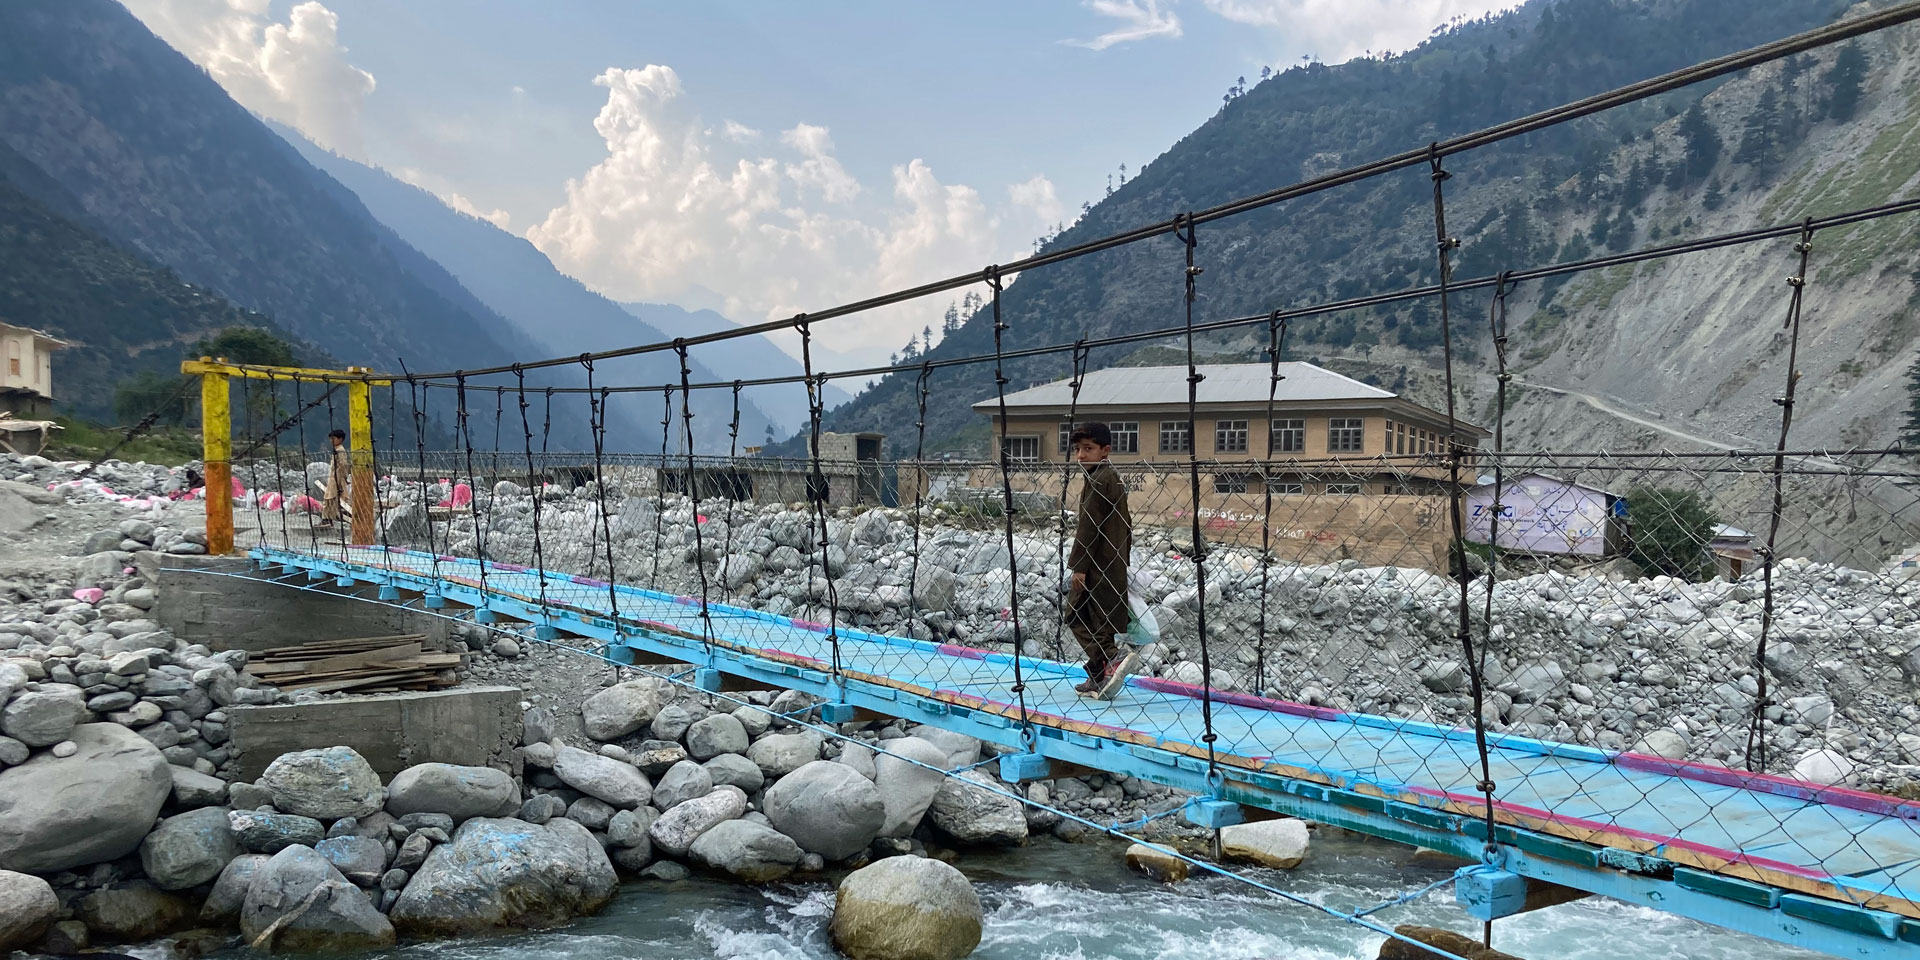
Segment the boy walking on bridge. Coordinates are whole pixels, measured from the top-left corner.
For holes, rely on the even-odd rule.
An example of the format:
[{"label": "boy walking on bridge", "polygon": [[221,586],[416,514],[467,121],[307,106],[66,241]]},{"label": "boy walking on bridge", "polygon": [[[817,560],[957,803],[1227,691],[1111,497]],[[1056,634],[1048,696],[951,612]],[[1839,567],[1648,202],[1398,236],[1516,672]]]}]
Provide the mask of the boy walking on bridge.
[{"label": "boy walking on bridge", "polygon": [[1067,623],[1086,655],[1088,679],[1074,688],[1084,696],[1112,700],[1136,662],[1135,652],[1116,638],[1128,629],[1128,565],[1131,546],[1131,522],[1126,490],[1110,461],[1112,434],[1104,422],[1079,425],[1069,438],[1073,455],[1086,471],[1079,502],[1074,540],[1068,561],[1072,579],[1068,597]]}]

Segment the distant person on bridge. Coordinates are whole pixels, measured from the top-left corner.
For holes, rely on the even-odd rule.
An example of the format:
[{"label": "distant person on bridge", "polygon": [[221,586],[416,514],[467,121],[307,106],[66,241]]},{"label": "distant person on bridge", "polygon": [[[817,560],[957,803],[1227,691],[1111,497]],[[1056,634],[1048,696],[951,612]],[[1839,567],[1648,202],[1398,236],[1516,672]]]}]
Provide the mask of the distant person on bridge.
[{"label": "distant person on bridge", "polygon": [[1079,501],[1075,535],[1068,562],[1071,573],[1067,620],[1074,637],[1086,653],[1088,679],[1074,688],[1084,696],[1112,700],[1135,664],[1135,653],[1117,638],[1128,631],[1128,565],[1131,546],[1131,520],[1125,487],[1109,460],[1112,449],[1111,431],[1104,422],[1079,425],[1070,437],[1073,456],[1087,470]]},{"label": "distant person on bridge", "polygon": [[331,525],[341,518],[343,497],[346,493],[351,469],[349,451],[346,443],[347,435],[343,429],[333,429],[328,436],[331,448],[329,476],[324,491],[322,525]]}]

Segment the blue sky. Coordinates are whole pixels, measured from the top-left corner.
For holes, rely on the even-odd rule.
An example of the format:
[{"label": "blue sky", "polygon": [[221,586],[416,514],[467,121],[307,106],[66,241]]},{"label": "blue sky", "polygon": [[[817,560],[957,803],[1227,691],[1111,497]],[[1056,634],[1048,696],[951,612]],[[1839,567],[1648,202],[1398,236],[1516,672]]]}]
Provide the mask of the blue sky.
[{"label": "blue sky", "polygon": [[[584,0],[302,0],[122,0],[158,34],[207,69],[239,102],[349,156],[380,166],[535,243],[563,270],[610,296],[716,308],[742,323],[784,316],[1022,255],[1050,224],[1072,220],[1083,201],[1097,201],[1120,163],[1138,169],[1214,113],[1232,82],[1315,55],[1334,63],[1367,50],[1406,49],[1443,21],[1510,6],[1514,0],[979,0],[965,4],[707,2],[670,4]],[[875,315],[859,351],[876,358],[899,346],[878,331],[917,316]],[[941,304],[913,308],[936,325]]]}]

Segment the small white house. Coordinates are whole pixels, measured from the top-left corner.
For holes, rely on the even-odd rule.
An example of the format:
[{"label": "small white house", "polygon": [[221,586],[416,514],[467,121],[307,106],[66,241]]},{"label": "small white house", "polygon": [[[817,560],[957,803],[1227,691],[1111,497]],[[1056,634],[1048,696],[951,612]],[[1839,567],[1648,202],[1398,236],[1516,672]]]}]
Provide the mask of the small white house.
[{"label": "small white house", "polygon": [[[1502,479],[1498,512],[1498,546],[1504,550],[1536,554],[1569,555],[1598,558],[1618,554],[1624,543],[1625,501],[1608,491],[1542,473],[1528,473]],[[1486,481],[1466,491],[1466,541],[1487,544],[1494,534],[1495,484]]]},{"label": "small white house", "polygon": [[0,409],[21,418],[35,419],[50,415],[54,395],[51,361],[53,351],[70,344],[44,332],[25,327],[0,322]]}]

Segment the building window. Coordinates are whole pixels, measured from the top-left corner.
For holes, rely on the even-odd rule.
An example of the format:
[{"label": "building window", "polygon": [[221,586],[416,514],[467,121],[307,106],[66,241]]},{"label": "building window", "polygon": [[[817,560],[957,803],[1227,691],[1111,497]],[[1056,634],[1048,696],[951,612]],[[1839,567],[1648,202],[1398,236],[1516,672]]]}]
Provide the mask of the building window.
[{"label": "building window", "polygon": [[1359,495],[1362,491],[1362,484],[1355,482],[1331,482],[1326,485],[1326,492],[1330,495],[1339,495],[1350,496]]},{"label": "building window", "polygon": [[8,343],[8,354],[9,374],[15,376],[21,375],[22,370],[20,342],[11,339]]},{"label": "building window", "polygon": [[1395,453],[1403,455],[1407,453],[1407,444],[1408,426],[1404,423],[1400,423],[1398,427]]},{"label": "building window", "polygon": [[1072,421],[1064,421],[1059,425],[1058,436],[1058,452],[1064,458],[1068,457],[1072,450],[1071,435],[1075,425]]},{"label": "building window", "polygon": [[1010,436],[1003,439],[1003,450],[1007,458],[1015,462],[1028,463],[1038,462],[1040,458],[1040,439],[1036,436]]},{"label": "building window", "polygon": [[1277,419],[1270,422],[1270,437],[1273,453],[1304,453],[1304,419]]},{"label": "building window", "polygon": [[1331,418],[1329,422],[1329,432],[1328,449],[1330,453],[1357,452],[1362,451],[1364,419],[1356,418]]},{"label": "building window", "polygon": [[1174,453],[1188,453],[1192,451],[1192,436],[1191,423],[1187,421],[1160,421],[1159,426],[1159,444],[1158,451],[1163,454]]},{"label": "building window", "polygon": [[1248,451],[1249,429],[1247,420],[1216,420],[1215,445],[1215,453],[1244,453]]},{"label": "building window", "polygon": [[1228,494],[1246,493],[1252,487],[1259,483],[1259,475],[1248,473],[1220,473],[1214,475],[1213,480],[1215,493]]},{"label": "building window", "polygon": [[1117,454],[1139,454],[1139,421],[1128,422],[1109,422],[1108,426],[1112,435],[1113,452]]},{"label": "building window", "polygon": [[1296,481],[1287,481],[1270,478],[1267,482],[1267,492],[1278,495],[1302,495],[1304,491],[1304,485]]}]

